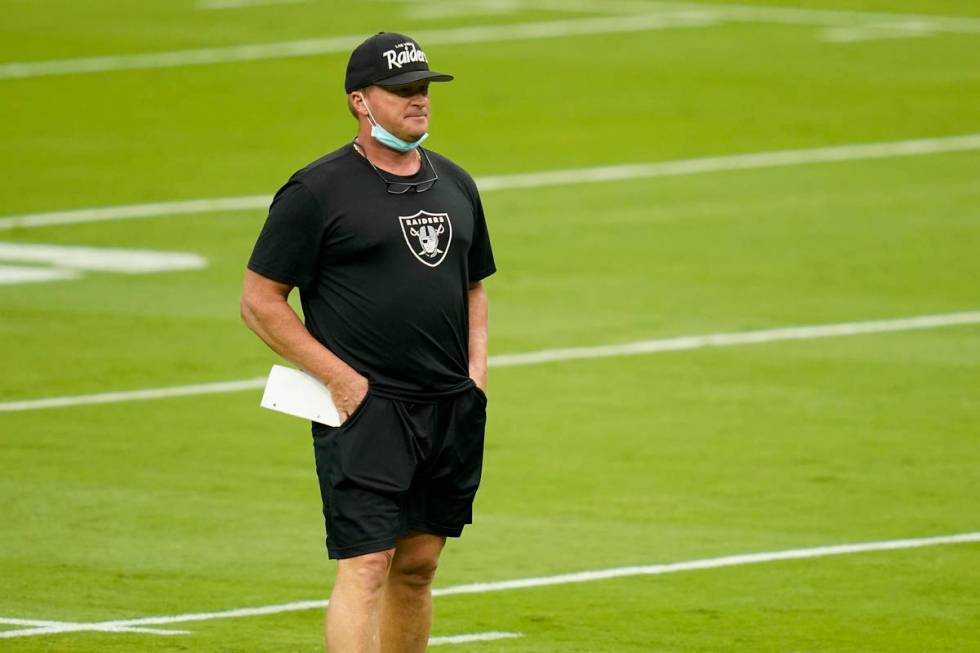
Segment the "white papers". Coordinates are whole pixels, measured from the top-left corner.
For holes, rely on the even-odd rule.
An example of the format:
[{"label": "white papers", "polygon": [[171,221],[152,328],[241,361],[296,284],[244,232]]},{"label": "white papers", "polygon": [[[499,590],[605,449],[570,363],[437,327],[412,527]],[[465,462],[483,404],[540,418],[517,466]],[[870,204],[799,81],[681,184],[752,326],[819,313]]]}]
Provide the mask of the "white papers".
[{"label": "white papers", "polygon": [[261,403],[261,407],[314,421],[329,426],[339,426],[341,422],[340,417],[328,388],[318,380],[304,371],[274,364],[270,372]]}]

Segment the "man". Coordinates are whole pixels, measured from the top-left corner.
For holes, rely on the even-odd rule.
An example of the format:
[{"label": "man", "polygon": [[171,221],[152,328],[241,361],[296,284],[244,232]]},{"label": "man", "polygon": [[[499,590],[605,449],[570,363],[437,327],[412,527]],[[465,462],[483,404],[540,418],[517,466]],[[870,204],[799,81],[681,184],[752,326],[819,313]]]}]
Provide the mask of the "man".
[{"label": "man", "polygon": [[[429,83],[454,79],[430,70],[424,50],[408,36],[380,32],[357,47],[349,59],[345,83],[348,107],[359,123],[355,140],[295,173],[276,195],[248,265],[242,299],[242,318],[273,350],[329,385],[343,422],[337,429],[313,423],[313,441],[330,558],[339,559],[336,581],[327,612],[325,644],[330,653],[425,651],[431,623],[431,584],[446,537],[458,537],[471,518],[471,507],[480,479],[486,418],[487,296],[481,281],[496,271],[478,190],[469,174],[446,158],[418,147],[427,136],[430,112]],[[292,287],[299,287],[306,327],[286,302]]]}]

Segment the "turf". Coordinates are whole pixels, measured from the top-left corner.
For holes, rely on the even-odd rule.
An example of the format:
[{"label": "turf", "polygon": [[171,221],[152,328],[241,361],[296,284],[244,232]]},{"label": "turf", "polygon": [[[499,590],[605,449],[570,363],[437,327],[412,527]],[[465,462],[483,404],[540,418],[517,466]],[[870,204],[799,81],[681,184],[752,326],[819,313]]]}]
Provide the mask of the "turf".
[{"label": "turf", "polygon": [[[980,326],[946,328],[493,369],[487,461],[474,524],[444,554],[437,586],[835,544],[979,531]],[[499,271],[490,281],[492,354],[690,335],[979,310],[980,153],[973,151],[484,193]],[[201,612],[326,598],[334,568],[326,559],[308,426],[258,408],[258,391],[0,414],[0,618],[94,621]],[[458,74],[454,84],[433,87],[433,148],[454,158],[478,176],[980,132],[980,36],[976,32],[840,43],[821,40],[821,26],[725,22],[701,28],[426,47],[434,67]],[[346,54],[0,81],[0,153],[5,160],[2,215],[119,204],[271,193],[291,172],[354,135],[340,89]],[[704,653],[971,652],[980,647],[980,545],[960,544],[437,598],[435,636],[497,630],[522,633],[521,638],[445,647],[476,651]],[[143,275],[88,273],[81,280],[0,286],[0,402],[258,377],[277,359],[238,320],[238,296],[245,263],[264,216],[251,210],[2,230],[0,241],[196,252],[209,260],[203,270]],[[495,15],[418,16],[404,3],[312,3],[205,12],[188,3],[7,3],[0,60],[26,61],[268,42],[397,29],[404,31],[601,16],[536,6]],[[193,631],[184,635],[82,632],[3,639],[4,652],[320,651],[322,613],[313,610],[160,626]],[[973,16],[980,13],[967,2],[830,0],[805,7]]]}]

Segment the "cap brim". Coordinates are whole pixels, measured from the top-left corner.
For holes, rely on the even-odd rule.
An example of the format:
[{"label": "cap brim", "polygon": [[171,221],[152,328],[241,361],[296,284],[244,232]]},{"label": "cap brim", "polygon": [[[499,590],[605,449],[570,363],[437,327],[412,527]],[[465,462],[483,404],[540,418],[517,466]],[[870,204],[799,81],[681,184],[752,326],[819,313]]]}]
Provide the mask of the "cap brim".
[{"label": "cap brim", "polygon": [[451,81],[455,78],[451,75],[434,71],[418,70],[416,71],[410,71],[374,82],[377,85],[385,87],[399,86],[423,80],[439,82],[446,82]]}]

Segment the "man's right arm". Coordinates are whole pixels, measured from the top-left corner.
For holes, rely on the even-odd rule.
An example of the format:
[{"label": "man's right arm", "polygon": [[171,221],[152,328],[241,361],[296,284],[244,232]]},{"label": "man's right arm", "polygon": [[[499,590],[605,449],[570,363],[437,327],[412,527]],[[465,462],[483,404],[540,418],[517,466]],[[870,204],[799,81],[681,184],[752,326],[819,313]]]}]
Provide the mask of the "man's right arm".
[{"label": "man's right arm", "polygon": [[292,286],[274,281],[247,269],[241,301],[241,316],[246,325],[254,332],[275,352],[314,376],[329,386],[342,420],[347,418],[363,400],[368,388],[368,380],[340,359],[311,335],[287,301]]}]

